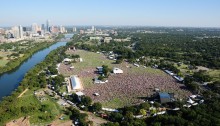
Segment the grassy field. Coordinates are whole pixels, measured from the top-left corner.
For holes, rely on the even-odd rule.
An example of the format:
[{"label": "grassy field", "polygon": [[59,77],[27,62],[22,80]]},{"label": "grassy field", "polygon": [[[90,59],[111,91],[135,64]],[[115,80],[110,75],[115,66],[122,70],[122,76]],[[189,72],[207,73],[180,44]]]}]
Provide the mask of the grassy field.
[{"label": "grassy field", "polygon": [[193,74],[193,70],[191,70],[187,67],[189,66],[185,64],[181,64],[179,67],[176,63],[174,66],[178,68],[183,75],[192,74]]},{"label": "grassy field", "polygon": [[179,66],[176,64],[174,65],[184,74],[191,74],[191,75],[195,72],[200,70],[204,70],[208,72],[206,72],[212,79],[212,81],[220,81],[220,70],[215,69],[211,69],[204,67],[198,66],[198,69],[194,70],[190,70],[187,65],[183,64]]},{"label": "grassy field", "polygon": [[0,61],[0,67],[5,66],[8,62],[8,60],[2,59]]},{"label": "grassy field", "polygon": [[0,67],[4,66],[10,61],[8,60],[7,59],[7,55],[10,55],[11,53],[12,52],[8,52],[0,51],[0,57],[2,57],[2,59],[0,59]]},{"label": "grassy field", "polygon": [[45,120],[41,118],[46,115],[50,116],[54,116],[56,118],[60,115],[62,110],[60,106],[49,96],[45,94],[45,97],[47,100],[40,102],[34,95],[33,90],[28,90],[22,97],[18,98],[18,102],[17,102],[16,106],[20,107],[24,106],[23,107],[33,106],[40,109],[41,105],[47,105],[48,107],[47,111],[42,111],[38,110],[30,114],[30,123],[33,124],[43,124],[41,125],[47,124],[53,121],[55,119],[51,119]]},{"label": "grassy field", "polygon": [[[82,50],[78,50],[78,51],[74,53],[80,55],[80,56],[83,60],[84,61],[79,63],[75,63],[72,65],[76,66],[77,70],[80,70],[76,72],[78,72],[85,69],[86,68],[97,68],[95,67],[100,66],[104,64],[112,67],[113,65],[111,64],[115,62],[114,61],[106,59],[104,56],[104,55],[92,52],[90,52]],[[67,52],[67,54],[71,54],[71,52]]]},{"label": "grassy field", "polygon": [[[144,101],[138,97],[144,97],[152,95],[154,88],[159,88],[163,91],[170,92],[177,94],[179,98],[183,98],[191,93],[190,92],[182,88],[184,85],[179,84],[171,77],[162,71],[158,69],[154,69],[149,67],[145,68],[143,66],[137,67],[133,65],[126,62],[119,64],[115,64],[113,60],[108,59],[102,54],[95,53],[82,50],[72,51],[69,50],[65,53],[70,54],[78,54],[83,60],[83,62],[72,63],[71,65],[66,65],[62,64],[58,71],[62,74],[66,76],[74,75],[78,75],[82,83],[84,88],[83,92],[92,98],[94,102],[101,102],[104,107],[108,107],[115,108],[132,105],[137,104]],[[94,84],[92,78],[99,76],[94,73],[97,66],[108,65],[111,69],[115,67],[122,69],[124,73],[116,75],[112,74],[108,77],[109,82],[104,84]],[[93,93],[98,93],[101,95],[97,97],[93,96]],[[69,67],[74,65],[74,69],[70,70]]]},{"label": "grassy field", "polygon": [[131,104],[125,104],[128,103],[127,101],[123,99],[124,100],[117,98],[115,98],[106,102],[102,102],[102,105],[106,107],[112,108],[116,108],[126,106]]},{"label": "grassy field", "polygon": [[80,55],[80,56],[83,60],[83,62],[72,63],[73,66],[75,67],[72,73],[68,75],[68,76],[72,74],[79,74],[81,72],[86,70],[87,69],[94,69],[99,66],[106,65],[107,65],[112,69],[114,67],[116,67],[123,68],[128,66],[133,68],[129,70],[132,73],[141,73],[139,74],[146,72],[154,74],[161,74],[162,72],[160,70],[149,68],[150,67],[146,68],[142,67],[138,68],[130,64],[124,64],[126,63],[120,64],[115,64],[114,65],[115,61],[107,59],[103,54],[93,53],[95,52],[90,52],[82,50],[77,50],[76,52],[68,51],[67,50],[67,54],[76,54]]},{"label": "grassy field", "polygon": [[208,73],[213,79],[211,80],[216,81],[220,81],[220,70],[209,70]]}]

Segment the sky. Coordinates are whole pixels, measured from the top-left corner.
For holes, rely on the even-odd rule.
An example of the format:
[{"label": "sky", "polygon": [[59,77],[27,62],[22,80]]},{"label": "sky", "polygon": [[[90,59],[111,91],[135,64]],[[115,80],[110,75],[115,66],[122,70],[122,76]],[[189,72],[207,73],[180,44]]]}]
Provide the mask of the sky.
[{"label": "sky", "polygon": [[17,25],[28,26],[32,24],[32,23],[45,24],[48,19],[50,20],[52,25],[62,25],[66,26],[81,25],[120,25],[143,26],[160,26],[195,27],[220,27],[220,0],[0,0],[0,26],[13,26]]}]

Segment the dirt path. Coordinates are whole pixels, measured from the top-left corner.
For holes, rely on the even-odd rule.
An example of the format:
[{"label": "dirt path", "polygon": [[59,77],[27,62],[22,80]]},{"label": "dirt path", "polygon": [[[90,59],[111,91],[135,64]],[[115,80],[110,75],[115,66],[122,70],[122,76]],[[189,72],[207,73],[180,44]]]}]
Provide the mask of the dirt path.
[{"label": "dirt path", "polygon": [[24,90],[17,98],[23,97],[21,96],[28,91],[28,88]]},{"label": "dirt path", "polygon": [[20,118],[16,120],[14,120],[6,124],[6,126],[30,126],[29,117],[24,117]]},{"label": "dirt path", "polygon": [[53,126],[72,126],[73,125],[72,120],[66,121],[67,122],[62,122],[58,119],[56,120],[52,123],[50,124]]},{"label": "dirt path", "polygon": [[81,113],[85,113],[88,114],[88,120],[93,122],[93,126],[99,126],[104,123],[107,123],[107,121],[101,118],[96,116],[92,113],[83,111],[80,110]]}]

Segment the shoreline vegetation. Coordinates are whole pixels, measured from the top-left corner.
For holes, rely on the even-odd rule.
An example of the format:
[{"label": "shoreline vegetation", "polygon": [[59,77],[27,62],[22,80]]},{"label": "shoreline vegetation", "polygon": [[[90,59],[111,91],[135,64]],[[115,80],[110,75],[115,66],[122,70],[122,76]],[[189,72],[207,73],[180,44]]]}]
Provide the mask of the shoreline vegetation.
[{"label": "shoreline vegetation", "polygon": [[[39,102],[37,98],[32,95],[32,94],[35,90],[45,87],[40,83],[39,79],[40,79],[38,76],[42,70],[49,66],[53,65],[63,60],[63,57],[58,56],[64,54],[64,52],[66,48],[64,47],[60,47],[56,49],[50,52],[43,61],[39,63],[33,68],[29,70],[26,74],[24,78],[20,83],[18,87],[11,94],[11,95],[3,97],[2,101],[0,103],[0,125],[4,125],[7,122],[14,119],[29,115],[36,115],[36,113],[42,113],[42,107],[46,107]],[[39,118],[46,119],[43,121],[52,121],[55,117],[52,112],[47,112],[49,113],[39,116]],[[29,99],[23,98],[18,98],[19,95],[27,89],[30,90],[27,92],[31,93],[29,97],[26,97]]]},{"label": "shoreline vegetation", "polygon": [[14,59],[8,62],[5,66],[1,67],[0,68],[0,75],[4,75],[2,74],[12,71],[18,67],[25,61],[29,59],[33,54],[39,51],[49,47],[50,46],[56,43],[55,41],[51,42],[42,42],[37,44],[33,47],[23,54],[23,56],[18,58],[19,59]]}]

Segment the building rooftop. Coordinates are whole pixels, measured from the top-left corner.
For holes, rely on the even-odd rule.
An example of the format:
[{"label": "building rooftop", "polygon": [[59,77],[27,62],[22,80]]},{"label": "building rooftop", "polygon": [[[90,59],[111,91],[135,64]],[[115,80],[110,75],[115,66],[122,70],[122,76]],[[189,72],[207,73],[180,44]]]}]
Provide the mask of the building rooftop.
[{"label": "building rooftop", "polygon": [[159,94],[160,98],[169,98],[170,99],[171,98],[169,94],[168,93],[160,92]]}]

